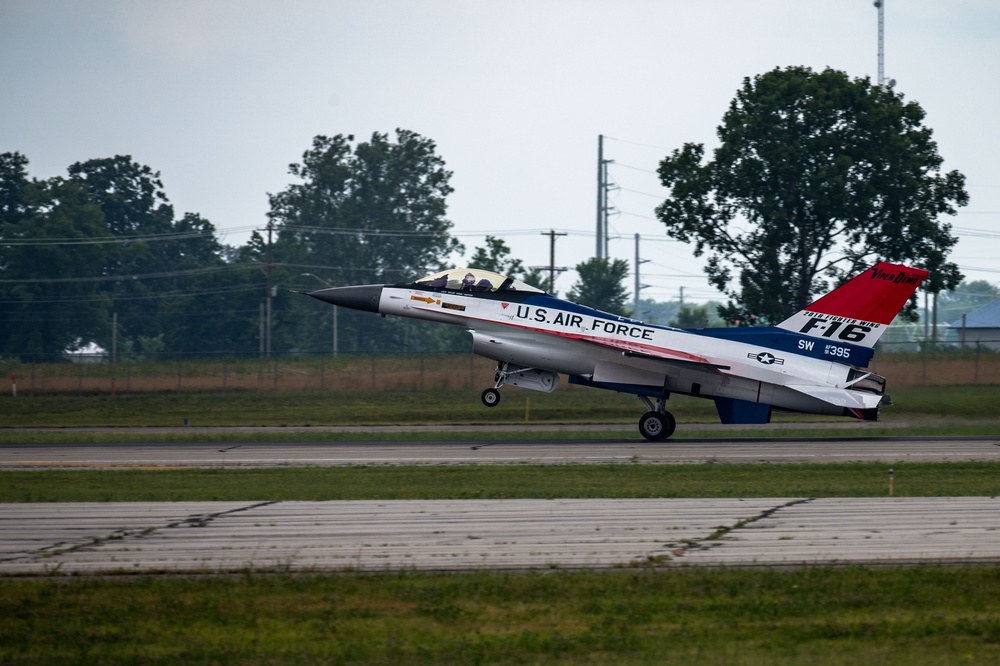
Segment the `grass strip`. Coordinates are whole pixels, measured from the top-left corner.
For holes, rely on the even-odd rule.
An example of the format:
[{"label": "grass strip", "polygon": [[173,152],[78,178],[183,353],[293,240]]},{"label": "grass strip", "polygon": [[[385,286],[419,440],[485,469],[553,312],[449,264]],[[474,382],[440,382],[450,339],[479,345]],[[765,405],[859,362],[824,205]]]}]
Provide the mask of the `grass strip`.
[{"label": "grass strip", "polygon": [[[827,497],[879,497],[888,495],[888,467],[879,463],[808,464],[738,464],[718,463],[701,465],[599,465],[382,466],[237,469],[143,470],[52,470],[0,472],[0,502],[159,501],[257,501],[402,499],[654,498]],[[906,463],[895,465],[894,495],[901,497],[928,496],[1000,496],[1000,462],[959,462],[955,463]]]},{"label": "grass strip", "polygon": [[[98,444],[280,442],[302,442],[463,441],[467,440],[517,442],[560,440],[599,440],[611,442],[631,441],[644,442],[636,428],[624,425],[620,428],[589,428],[585,425],[564,426],[557,430],[531,429],[530,425],[522,429],[471,430],[445,427],[433,430],[362,430],[338,431],[293,429],[242,431],[180,428],[166,431],[64,430],[55,429],[38,431],[0,430],[0,444]],[[700,441],[712,439],[742,440],[765,439],[772,442],[784,439],[829,439],[887,437],[996,437],[1000,429],[1000,421],[959,422],[943,419],[932,422],[921,422],[895,425],[851,424],[848,428],[832,422],[819,427],[807,425],[702,427],[692,428],[681,425],[669,441]]]},{"label": "grass strip", "polygon": [[0,663],[287,664],[342,663],[379,664],[652,664],[696,662],[700,664],[940,664],[1000,662],[1000,569],[993,567],[946,568],[922,567],[877,569],[719,570],[694,569],[669,571],[428,574],[406,573],[335,576],[263,576],[62,580],[0,580]]},{"label": "grass strip", "polygon": [[[633,428],[644,408],[634,396],[575,387],[549,394],[513,389],[504,392],[504,400],[494,409],[483,408],[477,391],[368,391],[224,392],[140,394],[128,396],[93,395],[89,396],[42,395],[0,396],[1,425],[11,427],[164,426],[204,426],[223,425],[248,426],[419,424],[621,423]],[[894,404],[882,413],[888,421],[939,416],[954,419],[995,419],[1000,397],[999,385],[911,387],[893,391]],[[667,407],[681,423],[698,422],[718,423],[713,401],[683,396],[672,396]],[[775,412],[775,421],[811,421],[811,417]]]}]

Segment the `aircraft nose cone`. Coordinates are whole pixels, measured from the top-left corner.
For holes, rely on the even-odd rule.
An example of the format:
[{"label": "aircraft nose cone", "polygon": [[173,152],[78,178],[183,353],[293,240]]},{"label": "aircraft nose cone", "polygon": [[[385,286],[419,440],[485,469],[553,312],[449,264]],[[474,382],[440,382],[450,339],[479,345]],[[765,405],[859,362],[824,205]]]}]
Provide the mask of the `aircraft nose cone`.
[{"label": "aircraft nose cone", "polygon": [[364,285],[360,286],[336,287],[310,292],[308,295],[334,305],[353,309],[377,313],[383,285]]}]

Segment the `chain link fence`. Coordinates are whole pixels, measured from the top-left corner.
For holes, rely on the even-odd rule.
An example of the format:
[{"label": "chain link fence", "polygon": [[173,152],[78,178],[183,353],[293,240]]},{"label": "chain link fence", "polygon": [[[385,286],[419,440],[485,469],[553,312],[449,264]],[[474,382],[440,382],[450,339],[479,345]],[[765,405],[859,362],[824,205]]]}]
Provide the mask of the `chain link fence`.
[{"label": "chain link fence", "polygon": [[[193,355],[181,355],[165,360],[108,362],[104,356],[76,357],[71,362],[25,363],[14,360],[1,361],[0,390],[9,395],[81,394],[126,395],[142,393],[256,391],[317,391],[344,392],[479,390],[492,385],[495,362],[469,354],[433,354],[411,353],[390,355],[282,355],[268,359],[210,358]],[[1000,384],[1000,353],[979,348],[968,350],[899,352],[878,351],[869,369],[888,378],[889,387]]]},{"label": "chain link fence", "polygon": [[408,354],[383,356],[359,355],[332,357],[284,356],[267,359],[208,359],[185,356],[163,361],[110,363],[99,357],[81,357],[69,363],[39,363],[35,364],[3,363],[4,375],[0,385],[7,384],[8,394],[37,395],[51,394],[106,395],[125,395],[141,393],[256,391],[430,391],[456,390],[492,384],[494,362],[467,354],[455,355]]}]

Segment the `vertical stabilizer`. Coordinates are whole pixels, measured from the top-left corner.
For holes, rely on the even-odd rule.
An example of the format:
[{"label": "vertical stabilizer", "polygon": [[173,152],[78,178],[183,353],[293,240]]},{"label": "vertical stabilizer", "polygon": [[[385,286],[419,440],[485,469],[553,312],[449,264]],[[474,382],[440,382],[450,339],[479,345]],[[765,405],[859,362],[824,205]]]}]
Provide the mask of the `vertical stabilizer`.
[{"label": "vertical stabilizer", "polygon": [[872,348],[927,275],[928,271],[897,264],[882,262],[872,267],[785,320],[778,327],[798,334]]}]

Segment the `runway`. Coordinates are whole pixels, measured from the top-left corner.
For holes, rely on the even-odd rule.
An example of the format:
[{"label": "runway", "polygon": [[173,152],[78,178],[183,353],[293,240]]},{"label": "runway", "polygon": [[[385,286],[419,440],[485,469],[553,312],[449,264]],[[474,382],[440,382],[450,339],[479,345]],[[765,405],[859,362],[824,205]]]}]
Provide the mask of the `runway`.
[{"label": "runway", "polygon": [[[403,501],[82,503],[0,504],[0,575],[68,575],[178,573],[287,572],[511,570],[703,566],[780,566],[856,564],[977,563],[1000,564],[1000,498],[895,498],[859,499],[764,498],[760,499],[415,500]],[[0,469],[149,468],[251,468],[284,466],[639,463],[654,464],[699,464],[721,462],[1000,461],[1000,437],[719,440],[674,440],[663,443],[616,439],[492,441],[472,438],[461,441],[285,442],[66,444],[0,444]]]},{"label": "runway", "polygon": [[941,563],[945,564],[1000,563],[1000,498],[918,498],[828,499],[778,498],[768,499],[497,500],[0,504],[0,575],[81,575],[179,573],[418,571],[600,569],[646,567],[725,566],[756,567],[815,565]]},{"label": "runway", "polygon": [[476,437],[472,431],[465,440],[420,440],[273,442],[204,442],[93,444],[0,444],[0,469],[64,468],[183,467],[237,468],[250,467],[376,465],[531,464],[585,464],[606,463],[701,464],[711,462],[754,463],[921,462],[1000,461],[1000,437],[861,437],[846,439],[735,439],[675,440],[653,443],[638,439],[595,438],[586,440],[558,439],[523,439],[489,440]]}]

